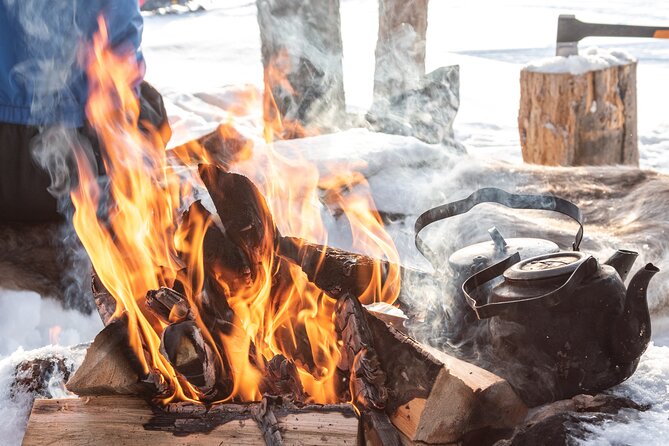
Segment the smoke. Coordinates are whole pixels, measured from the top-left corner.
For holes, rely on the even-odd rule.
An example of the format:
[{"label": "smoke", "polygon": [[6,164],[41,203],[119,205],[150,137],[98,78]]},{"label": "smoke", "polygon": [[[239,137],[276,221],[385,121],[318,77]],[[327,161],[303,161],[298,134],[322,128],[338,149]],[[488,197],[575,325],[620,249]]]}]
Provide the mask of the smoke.
[{"label": "smoke", "polygon": [[86,89],[82,67],[81,48],[92,28],[84,30],[81,26],[92,27],[100,8],[89,7],[84,0],[51,2],[40,0],[0,0],[4,2],[17,33],[16,39],[23,47],[22,60],[11,69],[9,76],[18,87],[32,98],[31,107],[31,123],[37,125],[39,132],[32,140],[30,149],[35,163],[48,174],[50,181],[48,190],[57,201],[58,211],[66,218],[66,223],[50,234],[55,240],[43,241],[57,248],[60,273],[60,285],[51,294],[61,299],[64,308],[75,308],[88,314],[94,308],[89,281],[90,262],[73,229],[70,220],[73,211],[69,197],[70,191],[77,181],[74,153],[79,152],[90,159],[93,166],[96,162],[90,139],[84,136],[82,130]]}]

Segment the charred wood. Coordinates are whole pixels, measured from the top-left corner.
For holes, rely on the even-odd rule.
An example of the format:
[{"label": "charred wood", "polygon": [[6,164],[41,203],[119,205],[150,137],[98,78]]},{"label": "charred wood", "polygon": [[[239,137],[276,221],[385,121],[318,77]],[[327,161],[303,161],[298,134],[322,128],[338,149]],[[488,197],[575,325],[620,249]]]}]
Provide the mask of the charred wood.
[{"label": "charred wood", "polygon": [[368,326],[363,307],[354,295],[346,294],[338,300],[335,309],[335,324],[338,335],[342,342],[340,363],[337,367],[350,377],[350,390],[353,403],[360,413],[366,438],[371,440],[371,444],[386,445],[397,445],[401,444],[399,436],[384,411],[387,402],[388,392],[386,385],[386,375],[381,365],[374,347],[372,335]]},{"label": "charred wood", "polygon": [[270,258],[275,246],[275,235],[276,231],[273,220],[268,207],[262,195],[249,179],[242,175],[226,172],[216,166],[200,164],[198,168],[200,176],[208,190],[221,221],[224,230],[224,234],[238,250],[243,259],[243,266],[250,268],[250,277],[253,282],[261,272],[263,260]]},{"label": "charred wood", "polygon": [[307,397],[302,386],[295,363],[282,355],[275,355],[267,364],[265,370],[265,375],[261,384],[260,390],[263,394],[271,396],[280,396],[285,400],[304,403]]},{"label": "charred wood", "polygon": [[200,163],[215,164],[224,169],[228,170],[231,164],[246,159],[251,154],[253,147],[253,142],[242,135],[230,124],[221,124],[214,131],[194,140],[173,148],[168,153],[172,156],[176,157],[182,164],[189,165],[195,165]]},{"label": "charred wood", "polygon": [[109,292],[102,283],[95,270],[93,269],[91,279],[91,286],[96,307],[103,323],[105,326],[109,325],[112,321],[113,316],[116,310],[116,300]]}]

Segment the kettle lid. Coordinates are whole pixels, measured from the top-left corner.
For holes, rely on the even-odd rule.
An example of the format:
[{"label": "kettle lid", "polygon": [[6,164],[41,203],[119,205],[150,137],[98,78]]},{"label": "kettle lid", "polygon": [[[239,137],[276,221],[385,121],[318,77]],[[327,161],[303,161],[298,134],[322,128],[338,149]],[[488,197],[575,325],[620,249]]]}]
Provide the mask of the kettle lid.
[{"label": "kettle lid", "polygon": [[471,245],[458,250],[449,257],[449,263],[454,269],[459,270],[465,269],[468,271],[471,265],[476,264],[485,267],[515,252],[519,253],[522,259],[526,259],[545,254],[560,252],[558,245],[551,241],[537,238],[510,238],[504,239],[505,243],[503,247],[493,240],[483,242]]},{"label": "kettle lid", "polygon": [[588,259],[588,255],[579,251],[563,251],[559,252],[541,255],[523,260],[515,264],[504,272],[504,278],[513,281],[529,281],[533,280],[554,278],[572,273],[584,262]]}]

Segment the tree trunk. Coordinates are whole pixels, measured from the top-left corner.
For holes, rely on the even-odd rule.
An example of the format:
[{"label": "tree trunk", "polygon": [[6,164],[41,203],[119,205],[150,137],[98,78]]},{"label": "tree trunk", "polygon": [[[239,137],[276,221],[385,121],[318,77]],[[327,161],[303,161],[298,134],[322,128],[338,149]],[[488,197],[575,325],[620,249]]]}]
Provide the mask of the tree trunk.
[{"label": "tree trunk", "polygon": [[[340,25],[339,0],[312,0],[307,2],[298,0],[257,0],[258,17],[265,84],[265,119],[270,122],[275,122],[277,117],[273,115],[277,110],[282,120],[295,121],[307,126],[328,127],[335,125],[345,111],[342,59],[343,55]],[[299,137],[300,133],[283,137]]]},{"label": "tree trunk", "polygon": [[413,1],[399,0],[379,0],[379,27],[377,44],[375,53],[376,61],[374,80],[374,101],[383,98],[388,98],[406,91],[418,89],[425,72],[426,37],[428,6],[428,0],[417,0]]},{"label": "tree trunk", "polygon": [[526,69],[521,71],[521,94],[519,115],[518,119],[523,158],[526,163],[567,166],[624,164],[638,166],[639,157],[637,132],[636,61],[625,64],[580,74],[539,72]]}]

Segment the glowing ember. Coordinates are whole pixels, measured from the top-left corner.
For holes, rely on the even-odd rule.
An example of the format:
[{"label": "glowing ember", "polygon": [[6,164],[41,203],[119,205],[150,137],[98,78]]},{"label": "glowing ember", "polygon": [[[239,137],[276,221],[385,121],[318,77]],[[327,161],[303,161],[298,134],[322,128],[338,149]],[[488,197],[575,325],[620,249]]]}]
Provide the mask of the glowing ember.
[{"label": "glowing ember", "polygon": [[[310,401],[322,403],[338,402],[336,370],[340,355],[333,319],[335,301],[309,281],[301,269],[275,255],[279,233],[327,245],[327,233],[320,215],[319,191],[325,191],[329,204],[339,208],[350,222],[354,248],[372,257],[390,260],[390,271],[382,271],[380,262],[360,299],[363,303],[395,301],[399,290],[398,254],[374,207],[365,178],[358,173],[344,170],[321,179],[315,166],[295,154],[278,154],[271,141],[288,134],[309,135],[297,123],[282,123],[271,95],[265,95],[263,133],[268,145],[255,149],[234,129],[234,116],[218,129],[222,139],[241,141],[236,149],[239,155],[226,168],[244,175],[231,174],[213,166],[217,161],[195,143],[184,147],[176,158],[186,164],[196,159],[204,163],[198,171],[214,198],[220,222],[197,202],[182,219],[179,210],[182,200],[193,192],[166,160],[164,133],[142,121],[140,131],[138,102],[132,87],[139,77],[135,54],[115,54],[107,45],[105,21],[100,20],[100,32],[94,39],[88,62],[90,89],[87,117],[100,138],[109,187],[100,187],[84,155],[78,152],[79,185],[71,195],[75,206],[74,225],[100,279],[117,301],[115,317],[126,317],[132,347],[147,374],[158,376],[166,391],[160,396],[164,402],[183,400],[211,402],[212,396],[186,380],[160,352],[161,337],[169,323],[152,313],[145,302],[147,291],[179,286],[207,348],[214,352],[215,366],[222,380],[230,381],[215,392],[215,400],[259,400],[269,361],[279,354],[295,363],[300,381]],[[233,270],[222,261],[210,268],[205,267],[205,245],[210,237],[222,237],[245,263],[245,268]],[[228,320],[212,324],[211,308],[218,306],[231,310]],[[245,218],[224,203],[242,203],[255,211],[246,224]],[[265,77],[281,75],[281,69],[269,70]]]}]

